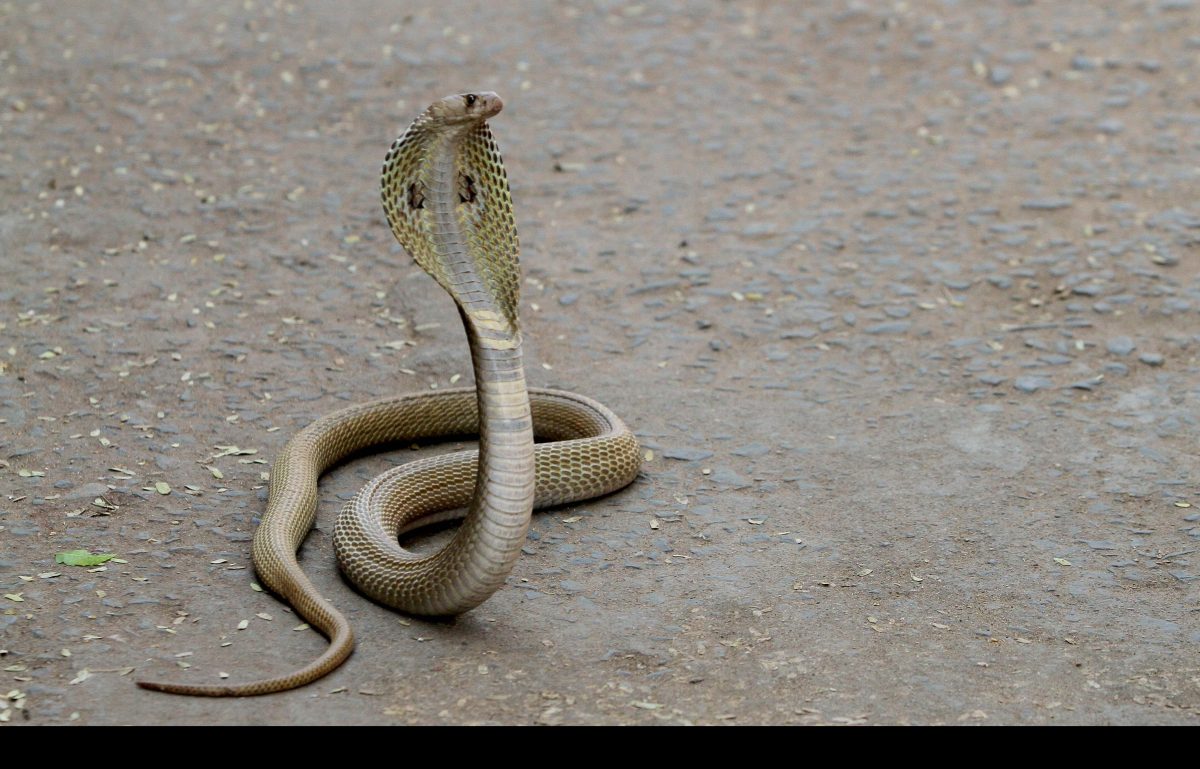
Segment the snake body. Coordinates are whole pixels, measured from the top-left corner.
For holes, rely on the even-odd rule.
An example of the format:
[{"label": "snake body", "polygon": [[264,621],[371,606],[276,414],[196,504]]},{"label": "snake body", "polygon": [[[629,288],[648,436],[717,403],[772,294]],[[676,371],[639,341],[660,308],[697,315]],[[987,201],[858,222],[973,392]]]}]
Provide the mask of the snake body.
[{"label": "snake body", "polygon": [[[251,696],[301,687],[331,672],[351,654],[354,642],[349,622],[315,588],[298,565],[296,552],[315,523],[318,478],[348,456],[381,444],[479,433],[481,449],[428,458],[394,468],[369,482],[343,510],[334,529],[334,546],[342,571],[369,597],[409,613],[434,616],[456,615],[481,604],[504,583],[523,547],[533,508],[583,500],[621,489],[636,477],[642,460],[637,440],[617,416],[601,404],[578,394],[525,387],[517,312],[520,281],[517,235],[505,169],[486,120],[499,112],[503,103],[493,92],[449,96],[431,105],[394,143],[385,160],[382,177],[383,203],[391,229],[405,249],[456,301],[467,332],[477,387],[399,396],[343,409],[318,419],[291,439],[272,465],[267,508],[253,540],[253,561],[260,580],[331,641],[321,657],[291,674],[238,685],[197,685],[139,681],[139,687],[170,693],[212,696]],[[451,542],[433,555],[419,556],[400,547],[396,537],[407,530],[465,515]]]}]

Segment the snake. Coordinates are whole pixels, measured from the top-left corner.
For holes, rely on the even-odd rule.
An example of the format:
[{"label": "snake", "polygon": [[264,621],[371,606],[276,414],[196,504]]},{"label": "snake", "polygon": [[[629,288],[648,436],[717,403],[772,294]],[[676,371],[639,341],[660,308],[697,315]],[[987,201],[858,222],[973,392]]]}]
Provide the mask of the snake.
[{"label": "snake", "polygon": [[[317,419],[287,442],[271,466],[267,505],[253,538],[252,559],[259,580],[330,641],[321,656],[294,672],[240,684],[193,684],[139,680],[137,686],[158,692],[203,696],[252,696],[284,691],[311,683],[339,667],[354,650],[351,624],[314,586],[299,566],[297,552],[316,521],[318,480],[328,469],[373,446],[479,434],[479,449],[429,457],[395,467],[370,481],[343,509],[334,528],[333,547],[342,572],[367,597],[410,614],[434,617],[458,616],[482,603],[504,585],[524,547],[533,509],[581,501],[617,491],[635,480],[643,460],[637,438],[611,410],[590,398],[565,391],[526,387],[522,357],[522,336],[518,319],[520,287],[519,244],[506,170],[487,121],[501,111],[504,102],[493,92],[450,95],[433,103],[391,144],[381,175],[382,200],[388,224],[403,248],[455,301],[467,335],[476,387],[403,394],[348,407]],[[446,546],[424,556],[401,547],[398,537],[415,528],[459,518],[463,520]]]}]

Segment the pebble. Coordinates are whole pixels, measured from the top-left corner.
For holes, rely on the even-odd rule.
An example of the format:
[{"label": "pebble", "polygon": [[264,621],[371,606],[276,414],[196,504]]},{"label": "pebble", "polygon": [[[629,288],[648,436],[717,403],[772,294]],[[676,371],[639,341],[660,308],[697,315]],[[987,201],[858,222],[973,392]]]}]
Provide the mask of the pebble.
[{"label": "pebble", "polygon": [[662,455],[664,458],[688,461],[698,461],[713,457],[713,452],[707,450],[688,447],[674,447],[662,449]]},{"label": "pebble", "polygon": [[1069,207],[1073,204],[1068,198],[1043,198],[1026,200],[1021,203],[1021,208],[1026,210],[1047,211],[1061,210]]},{"label": "pebble", "polygon": [[1053,387],[1053,381],[1047,377],[1032,375],[1026,375],[1015,378],[1014,387],[1019,390],[1030,393],[1039,390]]},{"label": "pebble", "polygon": [[880,323],[865,327],[864,331],[869,334],[901,334],[907,332],[911,327],[912,323],[908,321],[896,321]]},{"label": "pebble", "polygon": [[1144,364],[1155,367],[1164,365],[1164,356],[1157,353],[1146,352],[1141,354],[1138,359]]},{"label": "pebble", "polygon": [[715,483],[726,486],[730,486],[736,489],[746,488],[751,486],[753,482],[729,468],[715,468],[709,477]]},{"label": "pebble", "polygon": [[1143,628],[1155,631],[1165,635],[1176,635],[1180,630],[1180,626],[1176,622],[1169,620],[1160,618],[1144,616],[1138,619],[1138,625]]},{"label": "pebble", "polygon": [[1130,337],[1124,336],[1120,336],[1109,339],[1106,343],[1106,348],[1109,353],[1115,355],[1124,356],[1130,354],[1135,348],[1135,343]]},{"label": "pebble", "polygon": [[83,500],[90,501],[96,498],[110,493],[111,491],[106,484],[98,482],[91,482],[78,487],[74,490],[63,495],[63,498],[70,501]]}]

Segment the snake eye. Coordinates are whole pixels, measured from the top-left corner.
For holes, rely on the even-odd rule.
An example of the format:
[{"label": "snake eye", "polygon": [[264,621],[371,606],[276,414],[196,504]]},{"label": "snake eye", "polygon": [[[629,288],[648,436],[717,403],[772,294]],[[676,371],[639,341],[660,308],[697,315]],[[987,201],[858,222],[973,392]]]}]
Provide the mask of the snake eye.
[{"label": "snake eye", "polygon": [[464,98],[467,106],[470,107],[474,105],[477,100],[477,96],[474,94],[466,94]]}]

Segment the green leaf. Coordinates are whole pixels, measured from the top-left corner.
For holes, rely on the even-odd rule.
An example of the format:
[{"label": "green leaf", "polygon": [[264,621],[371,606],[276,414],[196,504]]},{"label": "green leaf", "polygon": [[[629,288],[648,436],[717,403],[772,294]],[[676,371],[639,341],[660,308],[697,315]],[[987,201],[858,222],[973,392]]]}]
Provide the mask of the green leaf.
[{"label": "green leaf", "polygon": [[66,565],[87,567],[100,565],[116,557],[115,554],[93,554],[86,550],[82,549],[71,551],[57,553],[55,557],[55,562]]}]

